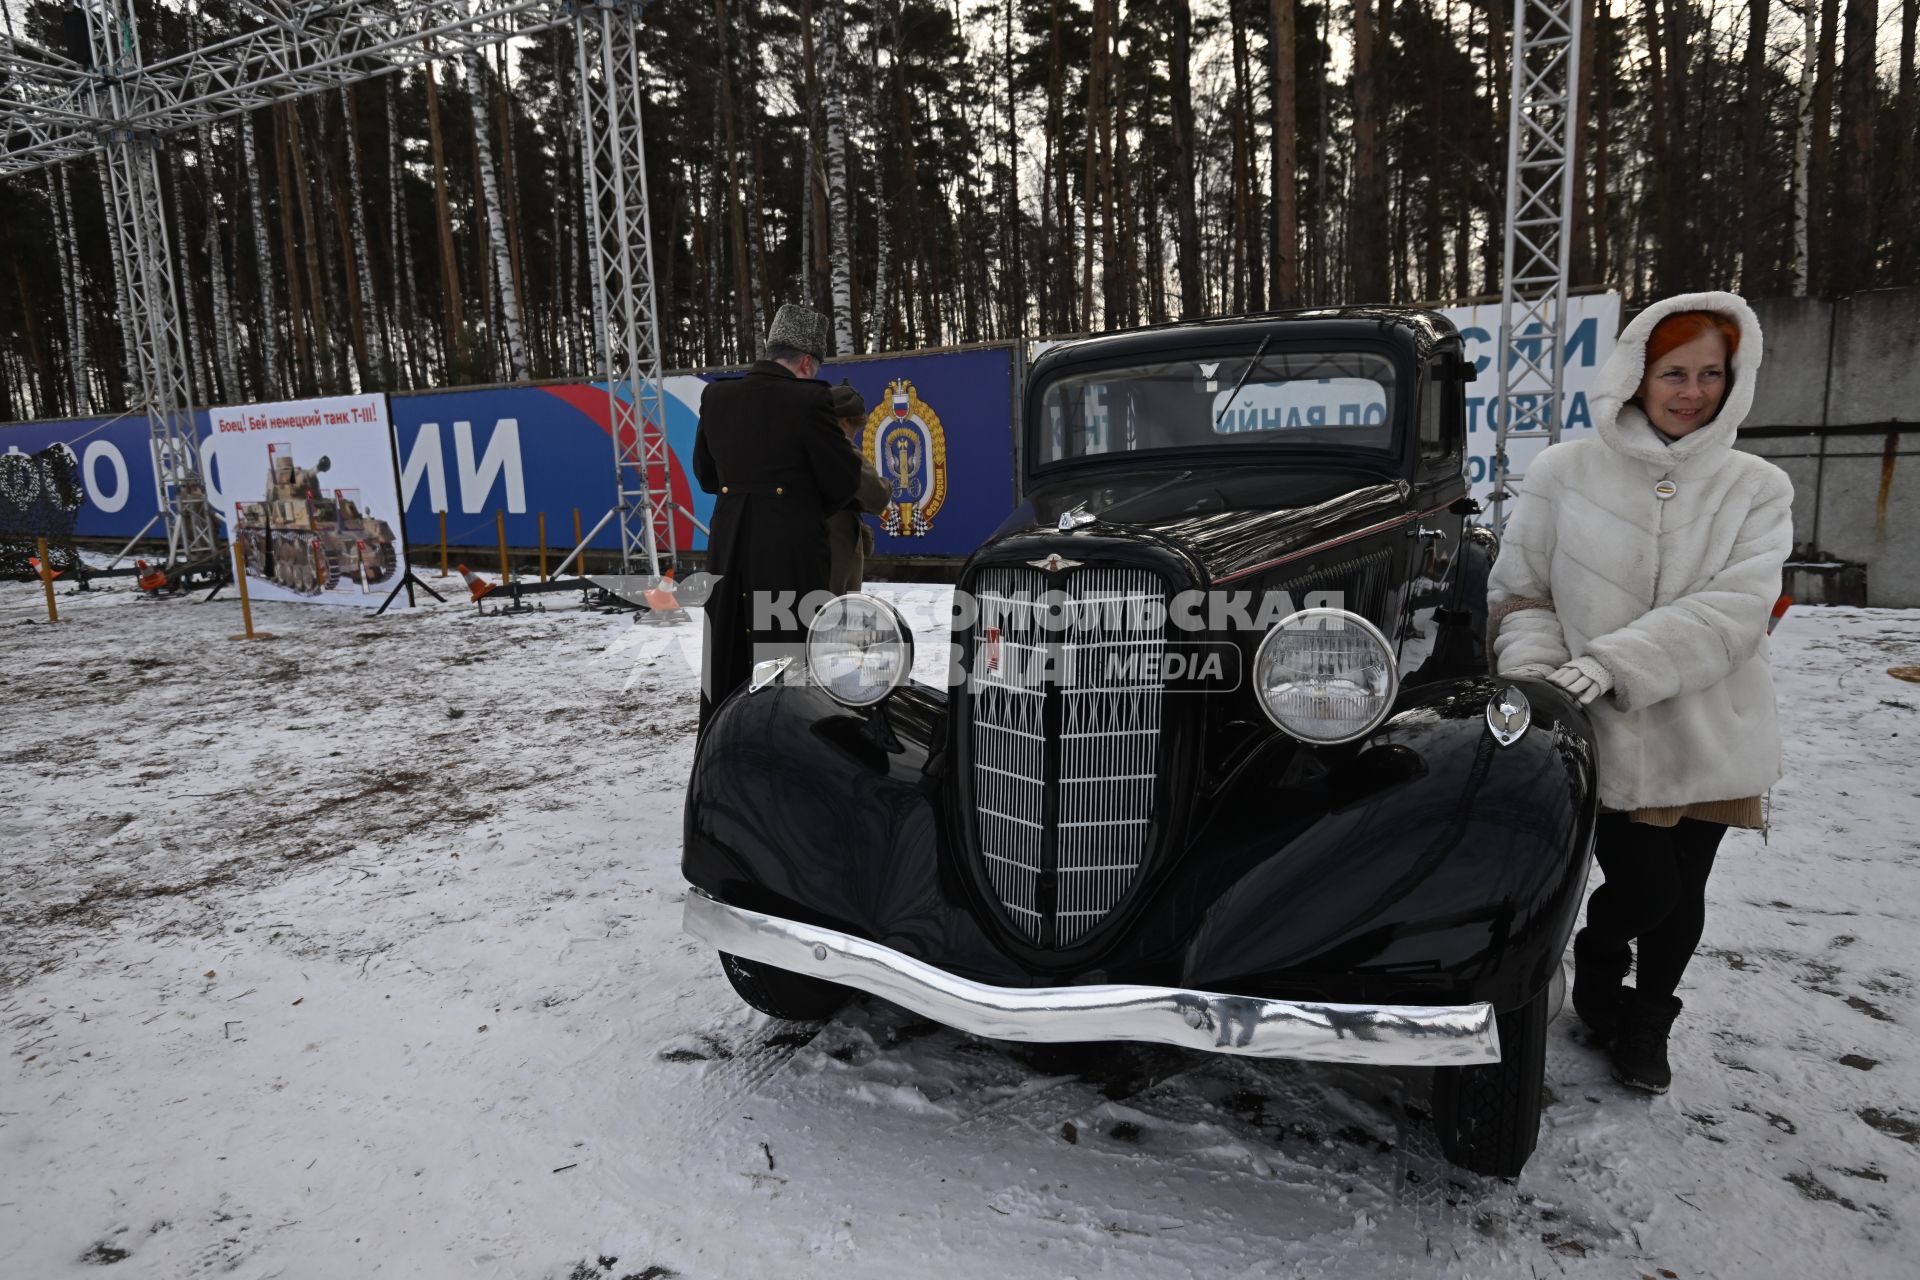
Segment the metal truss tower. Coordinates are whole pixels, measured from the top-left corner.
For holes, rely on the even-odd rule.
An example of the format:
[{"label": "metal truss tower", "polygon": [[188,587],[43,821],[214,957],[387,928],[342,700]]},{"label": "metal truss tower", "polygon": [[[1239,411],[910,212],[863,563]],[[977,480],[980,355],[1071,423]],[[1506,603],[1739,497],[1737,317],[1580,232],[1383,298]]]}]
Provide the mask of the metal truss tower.
[{"label": "metal truss tower", "polygon": [[609,385],[623,573],[636,552],[644,552],[652,573],[675,549],[642,133],[638,38],[646,0],[238,0],[262,25],[157,64],[143,62],[131,0],[75,0],[86,24],[88,66],[9,36],[0,36],[0,178],[104,150],[114,211],[114,247],[129,283],[122,328],[138,362],[141,393],[151,428],[171,565],[217,564],[219,554],[192,411],[194,398],[157,159],[168,138],[213,121],[571,24],[576,32],[596,251],[592,265],[603,374]]},{"label": "metal truss tower", "polygon": [[662,549],[670,562],[676,558],[670,459],[665,430],[665,404],[644,145],[637,14],[627,5],[595,0],[576,23],[576,47],[583,112],[588,202],[593,237],[595,314],[603,339],[597,346],[608,389],[623,572],[640,553],[657,577]]},{"label": "metal truss tower", "polygon": [[193,409],[194,399],[156,152],[162,141],[154,132],[126,124],[141,113],[140,46],[129,0],[95,0],[84,12],[94,75],[87,89],[92,116],[99,121],[116,220],[110,229],[126,280],[126,315],[122,317],[129,348],[134,352],[151,433],[159,503],[168,534],[168,563],[218,564],[220,552],[206,495]]},{"label": "metal truss tower", "polygon": [[1503,528],[1513,484],[1524,477],[1509,474],[1507,446],[1514,436],[1553,443],[1560,440],[1574,155],[1578,121],[1576,90],[1583,0],[1514,0],[1511,95],[1502,318],[1498,346],[1500,411],[1497,418],[1494,460],[1493,527]]}]

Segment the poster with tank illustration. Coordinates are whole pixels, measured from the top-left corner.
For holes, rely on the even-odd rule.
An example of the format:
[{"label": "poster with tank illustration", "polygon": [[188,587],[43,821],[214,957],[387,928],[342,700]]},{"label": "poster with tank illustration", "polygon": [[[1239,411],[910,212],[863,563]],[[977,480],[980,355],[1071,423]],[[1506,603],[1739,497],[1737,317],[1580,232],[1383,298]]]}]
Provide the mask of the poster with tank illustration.
[{"label": "poster with tank illustration", "polygon": [[[211,409],[202,451],[212,505],[243,555],[249,590],[254,598],[378,608],[405,573],[405,546],[400,530],[401,505],[386,396],[370,394]],[[400,593],[393,605],[407,606],[407,592]]]}]

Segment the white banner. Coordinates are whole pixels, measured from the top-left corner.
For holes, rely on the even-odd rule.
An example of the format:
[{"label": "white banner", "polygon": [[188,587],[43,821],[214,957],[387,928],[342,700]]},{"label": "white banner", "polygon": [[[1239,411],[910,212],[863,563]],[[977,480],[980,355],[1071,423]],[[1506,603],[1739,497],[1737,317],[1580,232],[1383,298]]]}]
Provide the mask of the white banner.
[{"label": "white banner", "polygon": [[[407,569],[388,409],[384,395],[372,394],[209,409],[209,432],[202,447],[210,504],[244,552],[249,591],[255,598],[367,607],[379,607]],[[396,608],[408,603],[404,591],[395,601]]]},{"label": "white banner", "polygon": [[[1484,501],[1493,491],[1492,468],[1499,409],[1499,368],[1494,364],[1501,314],[1499,303],[1441,310],[1463,335],[1466,355],[1480,372],[1478,380],[1468,385],[1466,407],[1468,434],[1466,469],[1473,496]],[[1592,433],[1593,427],[1588,401],[1599,370],[1611,352],[1620,327],[1620,297],[1616,292],[1570,297],[1562,356],[1561,439],[1577,439]],[[1508,438],[1508,474],[1522,478],[1530,461],[1546,444],[1545,433]],[[1515,334],[1514,345],[1530,354],[1543,339],[1538,329]]]}]

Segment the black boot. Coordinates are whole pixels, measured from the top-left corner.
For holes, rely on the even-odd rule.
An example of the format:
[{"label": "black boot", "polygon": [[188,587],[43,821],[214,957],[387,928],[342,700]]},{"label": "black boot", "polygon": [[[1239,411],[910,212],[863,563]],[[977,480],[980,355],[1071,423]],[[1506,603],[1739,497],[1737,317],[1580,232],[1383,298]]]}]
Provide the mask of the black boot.
[{"label": "black boot", "polygon": [[1668,1043],[1671,1026],[1683,1007],[1679,998],[1628,990],[1621,1004],[1619,1031],[1612,1047],[1613,1076],[1622,1085],[1656,1094],[1664,1094],[1670,1086],[1672,1074],[1668,1056]]},{"label": "black boot", "polygon": [[1574,938],[1575,969],[1571,1000],[1577,1015],[1601,1043],[1609,1043],[1618,1032],[1621,1004],[1625,990],[1622,984],[1631,964],[1631,951],[1625,943],[1604,940],[1590,928],[1581,930]]}]

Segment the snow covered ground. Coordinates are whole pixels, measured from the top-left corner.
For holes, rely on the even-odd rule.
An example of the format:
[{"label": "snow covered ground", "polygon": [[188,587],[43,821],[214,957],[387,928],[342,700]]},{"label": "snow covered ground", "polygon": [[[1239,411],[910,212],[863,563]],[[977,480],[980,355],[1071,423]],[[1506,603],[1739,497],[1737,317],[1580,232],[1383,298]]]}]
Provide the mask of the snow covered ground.
[{"label": "snow covered ground", "polygon": [[[0,584],[7,690],[0,720],[0,1277],[149,1276],[517,1278],[1283,1276],[1905,1277],[1920,1274],[1920,1004],[1920,688],[1885,673],[1920,661],[1920,612],[1796,610],[1776,638],[1791,773],[1774,795],[1772,840],[1730,835],[1714,881],[1705,952],[1688,976],[1674,1092],[1657,1100],[1622,1092],[1565,1018],[1551,1032],[1548,1105],[1539,1152],[1515,1185],[1463,1176],[1441,1161],[1425,1115],[1424,1075],[1221,1059],[1144,1047],[1026,1048],[967,1038],[866,1000],[817,1032],[765,1020],[740,1006],[706,949],[680,933],[679,816],[695,715],[696,622],[657,628],[572,608],[497,620],[451,604],[387,618],[290,604],[256,610],[274,640],[240,645],[235,601],[146,603],[120,585],[62,601],[63,624],[46,626],[37,586]],[[936,635],[937,588],[896,591]]]}]

